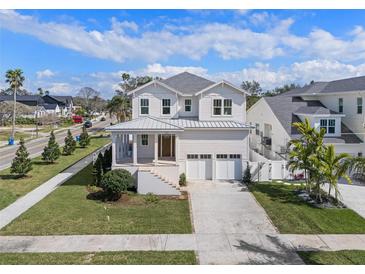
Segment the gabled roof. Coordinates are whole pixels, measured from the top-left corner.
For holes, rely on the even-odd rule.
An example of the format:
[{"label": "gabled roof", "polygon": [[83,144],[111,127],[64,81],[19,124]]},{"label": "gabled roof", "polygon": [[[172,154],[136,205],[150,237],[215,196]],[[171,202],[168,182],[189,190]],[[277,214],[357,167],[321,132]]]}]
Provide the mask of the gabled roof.
[{"label": "gabled roof", "polygon": [[201,90],[194,95],[198,95],[207,91],[217,86],[222,85],[222,86],[225,85],[229,86],[234,89],[238,91],[243,93],[247,93],[249,95],[251,94],[245,90],[242,89],[235,86],[227,81],[223,80],[222,81],[212,84],[214,85],[209,86],[202,90]]},{"label": "gabled roof", "polygon": [[62,96],[48,95],[51,97],[56,99],[57,100],[66,104],[70,104],[73,100],[73,97],[71,96]]},{"label": "gabled roof", "polygon": [[346,116],[344,115],[321,106],[300,106],[295,112],[295,114],[314,115],[339,115]]},{"label": "gabled roof", "polygon": [[47,103],[42,106],[47,110],[55,110],[56,109],[58,105],[56,104],[49,104]]},{"label": "gabled roof", "polygon": [[187,95],[193,95],[197,92],[206,88],[214,84],[214,82],[199,76],[193,74],[188,72],[183,72],[168,78],[164,80],[162,80],[162,82],[171,87]]},{"label": "gabled roof", "polygon": [[[44,102],[42,97],[38,95],[17,95],[16,97],[16,101],[22,102],[23,101],[33,102],[37,102],[41,103]],[[13,99],[13,95],[0,95],[0,101],[12,101]]]},{"label": "gabled roof", "polygon": [[180,95],[183,95],[180,91],[176,90],[173,88],[158,80],[153,80],[133,90],[128,92],[127,95],[130,95],[134,93],[147,87],[152,85],[156,85],[156,84],[161,86],[171,91]]}]

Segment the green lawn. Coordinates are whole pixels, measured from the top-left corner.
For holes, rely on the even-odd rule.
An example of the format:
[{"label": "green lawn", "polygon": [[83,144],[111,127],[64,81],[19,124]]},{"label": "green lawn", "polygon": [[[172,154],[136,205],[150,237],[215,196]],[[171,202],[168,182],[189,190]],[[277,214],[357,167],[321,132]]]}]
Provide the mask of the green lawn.
[{"label": "green lawn", "polygon": [[16,178],[10,174],[10,169],[0,171],[0,210],[13,202],[18,198],[24,195],[48,180],[79,160],[104,145],[111,141],[109,138],[92,138],[91,141],[90,146],[86,148],[77,148],[73,155],[66,156],[62,156],[53,164],[45,164],[41,159],[41,157],[37,157],[33,159],[33,170],[28,173],[27,177],[21,178]]},{"label": "green lawn", "polygon": [[157,204],[146,203],[143,195],[131,194],[122,202],[106,203],[96,200],[87,199],[88,192],[86,187],[93,180],[91,165],[84,169],[48,196],[7,226],[0,231],[0,235],[66,235],[89,234],[127,234],[192,233],[190,218],[188,200],[164,199],[160,199]]},{"label": "green lawn", "polygon": [[192,265],[196,264],[196,258],[193,251],[125,251],[123,252],[104,252],[88,253],[84,252],[70,253],[0,253],[0,265],[15,265],[19,264],[26,265],[75,265],[80,265],[84,264],[89,265],[93,264],[98,265],[113,265],[111,264],[120,265]]},{"label": "green lawn", "polygon": [[[0,132],[0,141],[8,141],[8,140],[11,135],[11,131],[7,130],[6,131],[2,130]],[[31,137],[31,133],[21,132],[16,132],[15,135],[15,140],[19,140],[22,136],[25,140],[26,139]]]},{"label": "green lawn", "polygon": [[275,183],[261,183],[259,184],[254,184],[250,189],[258,201],[263,207],[274,224],[281,233],[296,234],[348,234],[365,233],[365,219],[350,209],[320,209],[311,206],[299,199],[293,192],[297,188],[301,186],[292,186]]},{"label": "green lawn", "polygon": [[317,265],[365,265],[365,250],[342,250],[340,251],[322,251],[298,252],[299,255],[306,264]]}]

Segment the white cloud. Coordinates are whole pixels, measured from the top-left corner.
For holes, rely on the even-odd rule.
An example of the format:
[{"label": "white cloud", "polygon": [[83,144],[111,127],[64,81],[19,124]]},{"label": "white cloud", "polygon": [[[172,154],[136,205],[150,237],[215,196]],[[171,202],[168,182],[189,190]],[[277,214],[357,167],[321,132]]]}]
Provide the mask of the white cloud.
[{"label": "white cloud", "polygon": [[158,63],[153,63],[155,64],[148,64],[146,68],[142,70],[144,74],[162,77],[162,78],[171,76],[185,71],[196,74],[200,75],[204,75],[207,73],[207,69],[203,68],[204,67],[183,66],[164,66]]},{"label": "white cloud", "polygon": [[54,83],[49,83],[46,87],[45,89],[50,91],[50,94],[57,95],[75,95],[75,87],[70,84],[71,83],[63,82],[58,82]]},{"label": "white cloud", "polygon": [[49,69],[46,69],[42,71],[37,71],[36,74],[38,79],[45,78],[49,78],[54,76],[55,74],[54,72]]}]

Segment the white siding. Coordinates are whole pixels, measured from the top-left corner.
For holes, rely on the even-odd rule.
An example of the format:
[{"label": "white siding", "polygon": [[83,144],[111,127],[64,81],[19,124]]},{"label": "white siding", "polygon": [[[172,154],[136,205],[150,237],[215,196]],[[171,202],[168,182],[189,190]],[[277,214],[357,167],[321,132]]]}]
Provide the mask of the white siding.
[{"label": "white siding", "polygon": [[154,135],[148,135],[148,146],[142,145],[142,135],[138,134],[137,137],[137,154],[138,158],[154,158]]},{"label": "white siding", "polygon": [[[199,120],[233,120],[242,122],[246,122],[246,99],[244,94],[232,88],[225,85],[219,85],[205,92],[200,95],[201,97],[199,101]],[[212,107],[213,103],[213,99],[232,99],[232,116],[214,116]]]},{"label": "white siding", "polygon": [[[151,85],[135,93],[134,92],[132,103],[132,115],[134,120],[140,116],[140,98],[149,98],[149,115],[152,116],[162,118],[176,118],[178,115],[178,104],[177,95],[173,92],[165,88],[158,85]],[[171,99],[171,115],[162,115],[162,99]]]},{"label": "white siding", "polygon": [[[179,96],[178,100],[179,102],[179,117],[198,117],[199,113],[199,99],[197,96],[185,97]],[[192,101],[192,103],[191,112],[185,112],[185,99],[191,99]]]}]

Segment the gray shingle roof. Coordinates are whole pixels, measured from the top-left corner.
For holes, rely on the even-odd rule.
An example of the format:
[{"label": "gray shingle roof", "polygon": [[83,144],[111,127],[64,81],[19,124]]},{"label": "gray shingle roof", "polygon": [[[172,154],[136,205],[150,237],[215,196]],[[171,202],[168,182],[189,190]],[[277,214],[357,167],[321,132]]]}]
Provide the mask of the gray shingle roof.
[{"label": "gray shingle roof", "polygon": [[185,129],[198,128],[203,128],[205,129],[210,128],[215,129],[219,128],[236,129],[248,129],[252,127],[247,124],[242,123],[235,121],[202,121],[195,118],[169,119],[160,119],[149,116],[145,116],[147,117],[142,117],[129,121],[108,127],[105,129],[111,131],[115,130],[138,131],[180,131]]},{"label": "gray shingle roof", "polygon": [[339,114],[339,113],[326,108],[321,106],[301,106],[294,112],[297,114],[305,114],[309,115],[318,114],[322,114],[326,115],[333,114]]},{"label": "gray shingle roof", "polygon": [[192,95],[201,90],[210,86],[214,84],[214,82],[199,76],[192,74],[188,72],[185,72],[181,73],[161,81],[163,83],[173,88],[178,91],[183,92],[181,93]]},{"label": "gray shingle roof", "polygon": [[[299,136],[299,132],[291,125],[295,122],[301,122],[300,118],[294,114],[299,112],[298,109],[307,110],[312,110],[316,109],[322,111],[326,109],[323,104],[319,101],[313,100],[305,101],[299,97],[289,96],[276,96],[272,97],[262,97],[268,104],[275,115],[285,130],[292,138],[296,138]],[[342,135],[339,137],[326,137],[324,142],[331,143],[361,143],[362,141],[348,128],[342,123],[341,126],[341,131]]]},{"label": "gray shingle roof", "polygon": [[47,110],[55,110],[56,109],[58,105],[56,104],[44,104],[43,107]]}]

